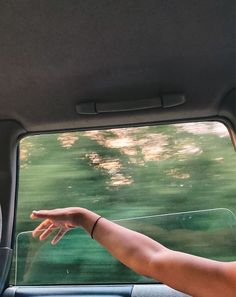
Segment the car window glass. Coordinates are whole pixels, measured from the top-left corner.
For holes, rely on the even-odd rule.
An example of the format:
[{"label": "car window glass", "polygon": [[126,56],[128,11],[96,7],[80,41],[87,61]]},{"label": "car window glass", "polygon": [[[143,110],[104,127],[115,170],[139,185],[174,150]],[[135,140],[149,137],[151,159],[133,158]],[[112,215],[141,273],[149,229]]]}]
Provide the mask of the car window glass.
[{"label": "car window glass", "polygon": [[72,284],[148,282],[153,281],[135,274],[111,257],[80,229],[71,230],[64,239],[53,248],[50,244],[50,239],[44,242],[39,242],[31,237],[31,232],[37,223],[29,219],[29,215],[33,209],[42,209],[75,206],[86,207],[118,223],[151,236],[170,248],[213,259],[227,261],[236,260],[235,243],[235,229],[236,157],[227,130],[223,124],[211,122],[168,125],[72,132],[31,136],[22,140],[20,146],[19,200],[17,214],[15,260],[12,266],[12,283],[27,285],[32,284],[54,284],[59,283]]},{"label": "car window glass", "polygon": [[[18,233],[16,244],[15,284],[53,284],[59,284],[63,283],[72,284],[78,283],[82,284],[97,283],[127,283],[140,282],[138,283],[155,282],[145,277],[137,275],[116,260],[107,252],[94,241],[91,241],[87,234],[77,227],[76,229],[71,229],[56,246],[52,246],[49,242],[38,242],[32,238],[30,231]],[[138,217],[116,220],[115,222],[123,226],[147,235],[158,241],[165,242],[168,246],[179,247],[179,249],[196,254],[200,254],[209,258],[222,259],[222,251],[225,251],[224,260],[230,260],[235,259],[235,252],[232,251],[236,244],[235,227],[236,229],[236,218],[234,214],[227,209],[211,209],[207,210],[203,210],[178,213]],[[204,248],[204,251],[199,252],[199,247]],[[53,276],[50,276],[49,269],[53,272]],[[193,234],[195,237],[193,241]]]}]

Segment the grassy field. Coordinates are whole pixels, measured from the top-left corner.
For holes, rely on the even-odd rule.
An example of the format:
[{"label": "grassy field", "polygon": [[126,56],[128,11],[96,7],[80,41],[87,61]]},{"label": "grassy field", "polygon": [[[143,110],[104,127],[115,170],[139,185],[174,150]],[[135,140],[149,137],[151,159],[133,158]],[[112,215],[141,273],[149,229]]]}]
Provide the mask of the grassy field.
[{"label": "grassy field", "polygon": [[[223,125],[211,123],[196,124],[190,125],[179,125],[80,132],[34,136],[24,139],[21,144],[19,193],[17,217],[16,236],[18,235],[17,276],[17,284],[93,283],[148,282],[145,278],[136,275],[111,257],[81,230],[75,230],[67,235],[56,247],[52,247],[48,241],[41,243],[31,238],[31,233],[19,234],[33,229],[37,224],[28,218],[33,209],[47,209],[77,205],[91,209],[112,220],[218,208],[227,209],[236,214],[235,196],[236,192],[236,156],[229,138]],[[150,219],[127,220],[122,223],[131,228],[145,233],[171,248],[219,260],[236,260],[235,243],[235,225],[227,210],[222,211],[213,216],[208,212],[201,216],[183,217],[157,217]],[[14,279],[16,265],[13,265],[12,274]]]}]

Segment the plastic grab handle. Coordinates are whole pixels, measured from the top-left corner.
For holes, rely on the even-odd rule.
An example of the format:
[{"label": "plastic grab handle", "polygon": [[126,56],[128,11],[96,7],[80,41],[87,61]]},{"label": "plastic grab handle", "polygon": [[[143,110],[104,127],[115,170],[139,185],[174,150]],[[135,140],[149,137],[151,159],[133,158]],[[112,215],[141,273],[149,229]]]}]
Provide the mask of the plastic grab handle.
[{"label": "plastic grab handle", "polygon": [[183,104],[185,101],[185,96],[182,94],[167,94],[162,96],[154,98],[150,98],[139,100],[128,100],[124,101],[124,100],[113,102],[86,102],[80,103],[76,105],[76,112],[79,114],[87,114],[89,115],[107,113],[121,112],[134,111],[151,109],[163,107],[161,108],[169,108]]}]

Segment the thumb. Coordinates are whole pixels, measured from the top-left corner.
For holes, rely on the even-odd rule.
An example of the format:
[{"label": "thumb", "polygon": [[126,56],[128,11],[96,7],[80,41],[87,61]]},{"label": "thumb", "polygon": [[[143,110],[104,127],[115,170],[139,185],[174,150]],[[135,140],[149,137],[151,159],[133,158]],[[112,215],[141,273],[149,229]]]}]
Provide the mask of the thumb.
[{"label": "thumb", "polygon": [[30,214],[31,219],[42,218],[52,218],[53,216],[51,212],[47,210],[42,210],[38,211],[34,210],[33,212],[32,210],[31,216]]}]

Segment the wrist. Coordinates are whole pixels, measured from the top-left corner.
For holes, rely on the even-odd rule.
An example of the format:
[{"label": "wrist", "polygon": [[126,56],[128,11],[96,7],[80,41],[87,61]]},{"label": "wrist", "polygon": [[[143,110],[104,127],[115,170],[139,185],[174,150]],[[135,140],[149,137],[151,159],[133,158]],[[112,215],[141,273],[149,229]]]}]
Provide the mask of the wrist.
[{"label": "wrist", "polygon": [[76,213],[76,221],[79,227],[80,226],[87,231],[90,235],[95,223],[100,216],[100,215],[97,214],[87,209],[83,208],[77,208]]}]

